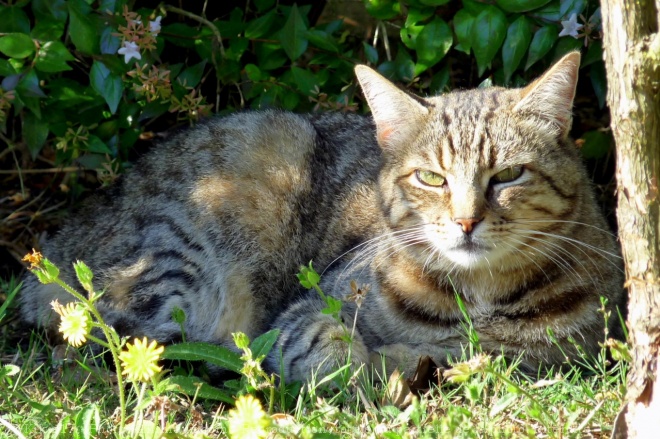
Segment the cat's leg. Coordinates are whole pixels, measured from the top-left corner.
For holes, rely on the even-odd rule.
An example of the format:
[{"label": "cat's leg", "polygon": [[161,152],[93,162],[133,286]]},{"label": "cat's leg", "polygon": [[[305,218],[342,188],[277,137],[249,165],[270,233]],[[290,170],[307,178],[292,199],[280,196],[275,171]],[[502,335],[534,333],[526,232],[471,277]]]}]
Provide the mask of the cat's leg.
[{"label": "cat's leg", "polygon": [[283,372],[282,378],[288,381],[307,380],[313,377],[322,378],[342,366],[351,363],[354,370],[369,362],[368,350],[359,332],[351,327],[352,318],[344,314],[337,319],[331,315],[322,313],[325,303],[319,298],[310,297],[294,303],[275,320],[273,327],[281,331],[277,343],[266,358],[266,366],[275,373]]}]

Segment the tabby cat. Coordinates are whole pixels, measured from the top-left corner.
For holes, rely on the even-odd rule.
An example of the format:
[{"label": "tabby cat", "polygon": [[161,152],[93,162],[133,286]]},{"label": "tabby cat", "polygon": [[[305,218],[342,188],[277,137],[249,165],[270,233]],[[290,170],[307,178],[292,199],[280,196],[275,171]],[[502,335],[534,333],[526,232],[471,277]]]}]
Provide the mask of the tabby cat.
[{"label": "tabby cat", "polygon": [[[577,352],[569,340],[575,339],[588,353],[596,353],[604,329],[600,295],[617,305],[622,300],[622,273],[616,244],[597,205],[576,147],[568,138],[580,56],[571,52],[533,83],[522,89],[484,88],[425,98],[408,95],[366,66],[357,66],[356,73],[373,117],[341,113],[297,114],[274,110],[246,112],[208,120],[154,148],[113,188],[92,198],[43,249],[44,255],[60,265],[65,279],[74,282],[71,262],[82,259],[95,271],[95,287],[106,292],[98,304],[106,319],[122,334],[149,337],[168,344],[181,339],[181,329],[171,318],[173,307],[184,309],[186,339],[232,346],[231,332],[242,331],[253,337],[274,326],[282,331],[267,365],[274,371],[284,370],[287,380],[304,379],[320,367],[326,371],[347,354],[342,322],[320,311],[325,305],[316,292],[303,291],[295,276],[300,265],[313,261],[316,268],[324,270],[321,287],[328,294],[342,299],[367,291],[357,315],[351,361],[365,364],[381,353],[389,364],[411,372],[421,355],[429,355],[442,365],[467,343],[460,324],[465,320],[455,300],[458,293],[485,350],[513,357],[522,355],[522,367],[532,371],[541,365],[558,365]],[[40,285],[33,276],[26,277],[21,310],[28,322],[53,326],[52,299],[66,303],[72,298],[56,285]],[[341,315],[350,329],[356,312],[356,301],[346,300]],[[547,327],[554,333],[555,343],[548,337]]]}]

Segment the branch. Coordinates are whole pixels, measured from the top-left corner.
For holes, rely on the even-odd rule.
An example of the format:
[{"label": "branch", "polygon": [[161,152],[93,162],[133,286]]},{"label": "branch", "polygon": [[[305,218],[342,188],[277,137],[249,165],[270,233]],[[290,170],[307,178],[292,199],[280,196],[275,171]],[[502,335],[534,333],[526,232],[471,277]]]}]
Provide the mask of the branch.
[{"label": "branch", "polygon": [[205,25],[212,31],[218,42],[220,50],[220,53],[223,58],[225,57],[225,53],[221,34],[218,28],[210,21],[205,18],[190,12],[171,5],[163,5],[163,9],[189,18]]}]

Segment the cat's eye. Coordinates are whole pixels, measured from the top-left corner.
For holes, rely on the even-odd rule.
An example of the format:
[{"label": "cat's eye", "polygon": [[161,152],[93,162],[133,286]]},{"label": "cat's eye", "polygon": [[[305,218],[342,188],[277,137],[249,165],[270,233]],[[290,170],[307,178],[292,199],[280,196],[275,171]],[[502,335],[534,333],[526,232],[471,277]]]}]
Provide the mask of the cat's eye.
[{"label": "cat's eye", "polygon": [[515,180],[521,176],[523,172],[523,166],[519,165],[517,166],[513,166],[505,169],[499,172],[492,177],[491,181],[494,183],[501,183],[510,182]]},{"label": "cat's eye", "polygon": [[417,179],[422,183],[429,186],[438,187],[444,185],[446,179],[441,175],[431,171],[425,170],[417,170],[416,175]]}]

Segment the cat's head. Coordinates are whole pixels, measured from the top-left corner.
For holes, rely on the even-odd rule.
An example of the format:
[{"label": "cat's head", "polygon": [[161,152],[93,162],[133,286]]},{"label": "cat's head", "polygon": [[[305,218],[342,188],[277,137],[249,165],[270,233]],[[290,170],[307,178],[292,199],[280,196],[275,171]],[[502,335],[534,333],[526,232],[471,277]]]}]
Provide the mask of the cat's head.
[{"label": "cat's head", "polygon": [[357,66],[356,73],[372,112],[377,129],[377,140],[383,151],[384,163],[380,178],[380,188],[384,213],[392,228],[399,230],[399,241],[411,244],[408,249],[431,264],[435,261],[445,267],[473,269],[520,264],[526,258],[535,263],[529,255],[540,240],[552,241],[542,233],[561,234],[561,228],[581,215],[582,199],[589,196],[585,175],[574,145],[568,138],[580,57],[575,51],[565,56],[536,81],[521,89],[488,88],[454,92],[432,98],[420,98],[404,92],[367,66]]}]

